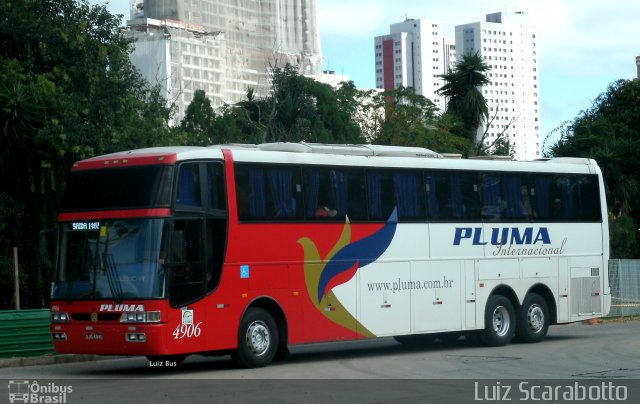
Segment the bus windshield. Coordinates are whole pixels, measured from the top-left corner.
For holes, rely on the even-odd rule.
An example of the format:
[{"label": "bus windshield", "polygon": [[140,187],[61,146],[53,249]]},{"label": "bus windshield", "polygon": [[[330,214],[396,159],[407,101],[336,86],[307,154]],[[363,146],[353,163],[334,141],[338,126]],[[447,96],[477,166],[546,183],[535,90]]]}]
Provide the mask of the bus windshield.
[{"label": "bus windshield", "polygon": [[160,298],[165,297],[165,275],[163,245],[167,227],[165,219],[122,219],[116,220],[86,221],[68,222],[61,225],[61,245],[57,272],[52,287],[52,298],[69,301],[78,300],[107,299],[118,301],[123,299]]}]

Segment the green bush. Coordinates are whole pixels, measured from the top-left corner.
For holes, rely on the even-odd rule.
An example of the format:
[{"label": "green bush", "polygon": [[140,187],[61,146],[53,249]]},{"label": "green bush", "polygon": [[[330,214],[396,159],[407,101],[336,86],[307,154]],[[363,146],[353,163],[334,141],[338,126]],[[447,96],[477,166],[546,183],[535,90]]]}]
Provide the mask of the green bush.
[{"label": "green bush", "polygon": [[623,215],[621,216],[616,216],[609,214],[609,221],[610,245],[610,259],[629,259],[638,257],[636,233],[637,233],[636,227],[631,217]]}]

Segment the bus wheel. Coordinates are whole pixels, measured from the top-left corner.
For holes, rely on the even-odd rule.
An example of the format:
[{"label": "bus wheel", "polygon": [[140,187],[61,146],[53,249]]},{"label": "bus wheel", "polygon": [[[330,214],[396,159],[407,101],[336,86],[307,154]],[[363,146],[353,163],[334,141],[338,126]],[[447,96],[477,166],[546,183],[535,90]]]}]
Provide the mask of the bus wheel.
[{"label": "bus wheel", "polygon": [[492,346],[502,346],[507,344],[512,340],[515,333],[515,312],[512,304],[506,297],[499,295],[494,295],[488,300],[485,313],[485,329],[480,331],[479,336],[481,340],[485,345]]},{"label": "bus wheel", "polygon": [[238,348],[232,355],[235,361],[243,367],[250,368],[263,367],[270,363],[274,358],[276,354],[278,345],[278,335],[276,323],[272,316],[266,310],[259,308],[249,308],[240,324],[238,339]]},{"label": "bus wheel", "polygon": [[535,293],[529,293],[525,299],[520,310],[517,323],[516,336],[519,341],[530,343],[543,341],[547,333],[549,325],[549,317],[548,308],[545,300],[539,295]]}]

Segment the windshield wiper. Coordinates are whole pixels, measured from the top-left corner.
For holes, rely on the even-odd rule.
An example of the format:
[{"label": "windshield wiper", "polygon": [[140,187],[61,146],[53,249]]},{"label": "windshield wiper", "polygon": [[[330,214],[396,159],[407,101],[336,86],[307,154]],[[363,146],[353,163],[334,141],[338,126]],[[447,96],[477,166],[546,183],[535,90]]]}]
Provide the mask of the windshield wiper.
[{"label": "windshield wiper", "polygon": [[110,290],[115,301],[118,303],[122,300],[122,290],[121,283],[113,255],[108,253],[103,253],[102,257],[104,268],[106,273],[109,286]]},{"label": "windshield wiper", "polygon": [[74,267],[75,271],[74,272],[74,276],[68,282],[66,293],[66,297],[65,299],[67,304],[71,303],[73,294],[72,290],[77,280],[80,276],[84,268],[85,264],[85,252],[87,248],[88,241],[85,236],[82,247],[81,254],[79,262],[76,260]]}]

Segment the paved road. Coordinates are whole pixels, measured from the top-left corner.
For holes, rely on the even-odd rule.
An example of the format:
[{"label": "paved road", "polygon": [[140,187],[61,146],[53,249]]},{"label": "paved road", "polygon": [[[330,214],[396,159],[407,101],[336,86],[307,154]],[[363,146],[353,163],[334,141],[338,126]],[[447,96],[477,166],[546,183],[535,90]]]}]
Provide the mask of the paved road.
[{"label": "paved road", "polygon": [[[498,348],[472,347],[463,339],[448,345],[437,343],[427,347],[411,348],[398,344],[393,339],[313,345],[292,348],[293,358],[262,369],[238,369],[228,357],[213,358],[189,357],[181,367],[150,367],[148,361],[141,357],[112,359],[68,364],[0,369],[0,380],[37,380],[40,385],[52,384],[74,386],[75,390],[66,396],[67,402],[134,402],[140,404],[141,399],[159,402],[176,402],[189,399],[199,402],[206,398],[211,402],[364,402],[471,402],[483,398],[485,402],[495,393],[507,393],[507,386],[513,402],[532,396],[527,387],[549,382],[560,386],[556,393],[581,394],[593,383],[614,383],[593,387],[592,394],[622,393],[623,387],[628,402],[640,402],[640,321],[594,325],[576,324],[551,327],[547,340],[538,344],[514,344]],[[6,395],[3,382],[0,386],[0,402]]]}]

